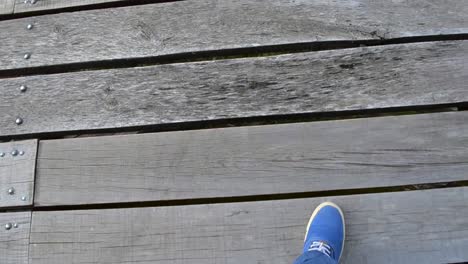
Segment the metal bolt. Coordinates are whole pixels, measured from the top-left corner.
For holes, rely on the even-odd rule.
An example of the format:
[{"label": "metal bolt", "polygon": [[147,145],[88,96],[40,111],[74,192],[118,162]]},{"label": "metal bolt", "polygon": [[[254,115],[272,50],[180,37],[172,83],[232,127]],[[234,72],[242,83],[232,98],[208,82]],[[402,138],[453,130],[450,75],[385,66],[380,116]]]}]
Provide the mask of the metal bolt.
[{"label": "metal bolt", "polygon": [[22,156],[26,153],[23,151],[19,151],[19,155]]},{"label": "metal bolt", "polygon": [[24,54],[24,59],[26,59],[26,60],[30,58],[31,55],[29,53],[25,53],[27,54]]},{"label": "metal bolt", "polygon": [[27,27],[28,31],[29,30],[33,29],[33,24],[28,24]]},{"label": "metal bolt", "polygon": [[0,157],[4,157],[5,155],[5,153],[4,152],[0,152]]},{"label": "metal bolt", "polygon": [[15,122],[17,125],[21,125],[23,123],[23,119],[18,117],[15,121]]},{"label": "metal bolt", "polygon": [[20,87],[20,91],[22,92],[26,92],[27,90],[27,86],[23,85],[21,86]]},{"label": "metal bolt", "polygon": [[20,227],[19,226],[18,223],[14,223],[13,227],[16,228]]},{"label": "metal bolt", "polygon": [[7,230],[10,230],[12,228],[12,224],[11,223],[7,223],[5,226],[6,231]]},{"label": "metal bolt", "polygon": [[16,190],[12,187],[8,189],[8,194],[10,195],[14,195],[15,191]]},{"label": "metal bolt", "polygon": [[18,150],[15,149],[11,151],[11,155],[13,156],[17,156],[19,154]]},{"label": "metal bolt", "polygon": [[31,0],[31,4],[35,4],[37,1],[38,0]]},{"label": "metal bolt", "polygon": [[22,196],[21,199],[22,201],[26,201],[27,199],[27,197],[26,196]]}]

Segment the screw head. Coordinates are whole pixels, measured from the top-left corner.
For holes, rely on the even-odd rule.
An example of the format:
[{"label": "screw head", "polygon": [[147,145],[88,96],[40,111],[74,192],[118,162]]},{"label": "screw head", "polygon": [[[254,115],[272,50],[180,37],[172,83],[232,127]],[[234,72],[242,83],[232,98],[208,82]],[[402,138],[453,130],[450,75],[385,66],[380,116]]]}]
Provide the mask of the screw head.
[{"label": "screw head", "polygon": [[4,152],[0,152],[0,157],[4,157],[5,155],[5,153]]},{"label": "screw head", "polygon": [[19,151],[19,155],[22,156],[26,153],[23,151]]},{"label": "screw head", "polygon": [[8,189],[8,194],[10,195],[14,195],[15,191],[16,190],[12,187]]},{"label": "screw head", "polygon": [[17,156],[19,154],[18,150],[15,149],[11,151],[11,155],[13,156]]},{"label": "screw head", "polygon": [[30,58],[31,57],[30,53],[26,53],[25,55],[24,53],[24,59],[26,59],[26,60]]},{"label": "screw head", "polygon": [[27,86],[26,85],[22,85],[21,87],[20,85],[20,91],[22,92],[26,92],[27,90]]},{"label": "screw head", "polygon": [[19,227],[18,223],[14,223],[13,226],[14,228],[18,228]]},{"label": "screw head", "polygon": [[31,4],[35,4],[37,1],[38,0],[31,0]]},{"label": "screw head", "polygon": [[11,223],[7,223],[5,226],[6,231],[7,230],[10,230],[12,228],[12,224]]},{"label": "screw head", "polygon": [[27,197],[26,196],[22,196],[21,199],[22,201],[26,201],[27,199]]},{"label": "screw head", "polygon": [[33,29],[33,24],[28,24],[27,27],[28,31],[29,30]]},{"label": "screw head", "polygon": [[23,123],[23,119],[18,117],[15,121],[15,122],[17,125],[21,125]]}]

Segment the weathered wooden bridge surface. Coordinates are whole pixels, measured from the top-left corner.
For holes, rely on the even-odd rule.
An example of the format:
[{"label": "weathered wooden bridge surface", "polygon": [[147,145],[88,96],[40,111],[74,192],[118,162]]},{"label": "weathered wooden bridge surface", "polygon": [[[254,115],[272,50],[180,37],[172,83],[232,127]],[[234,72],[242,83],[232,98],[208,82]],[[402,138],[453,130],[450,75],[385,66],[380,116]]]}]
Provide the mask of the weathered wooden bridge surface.
[{"label": "weathered wooden bridge surface", "polygon": [[120,264],[127,263],[274,264],[291,263],[300,252],[305,225],[312,210],[322,201],[332,200],[343,207],[347,223],[347,239],[342,263],[468,263],[468,55],[468,2],[464,0],[351,0],[196,0],[174,1],[150,0],[0,0],[0,264]]}]

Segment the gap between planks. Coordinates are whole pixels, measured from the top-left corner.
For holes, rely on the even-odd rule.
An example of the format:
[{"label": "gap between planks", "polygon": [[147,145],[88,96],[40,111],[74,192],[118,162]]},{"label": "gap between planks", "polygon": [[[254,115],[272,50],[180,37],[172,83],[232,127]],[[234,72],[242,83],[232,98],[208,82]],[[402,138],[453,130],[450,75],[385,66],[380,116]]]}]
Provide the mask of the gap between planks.
[{"label": "gap between planks", "polygon": [[[270,57],[186,63],[146,67],[32,76],[0,80],[2,102],[0,109],[4,116],[0,121],[2,137],[60,132],[76,133],[102,130],[113,131],[129,131],[139,129],[155,128],[165,124],[173,127],[190,126],[198,122],[223,122],[237,118],[242,118],[273,121],[278,116],[287,118],[291,115],[339,116],[342,112],[355,110],[344,114],[363,114],[362,110],[378,113],[379,109],[394,108],[398,111],[430,109],[463,106],[468,100],[468,93],[465,88],[467,73],[463,70],[466,65],[465,55],[468,48],[468,41],[452,41],[448,42],[433,42],[290,54]],[[18,88],[26,83],[30,88],[26,93],[19,93]],[[19,114],[25,121],[19,127],[14,121]]]},{"label": "gap between planks", "polygon": [[164,3],[180,1],[185,1],[183,0],[83,0],[36,0],[36,4],[25,3],[25,0],[3,0],[3,7],[0,3],[0,21],[5,20],[15,19],[28,17],[39,16],[62,13],[69,12],[87,11],[90,10],[115,8],[133,6],[152,4]]},{"label": "gap between planks", "polygon": [[89,130],[51,132],[41,133],[25,134],[10,136],[0,136],[0,143],[12,141],[25,140],[32,139],[47,140],[74,138],[83,138],[107,136],[126,135],[156,133],[184,131],[225,128],[285,124],[289,124],[307,122],[318,122],[340,120],[358,119],[391,116],[399,116],[418,115],[432,113],[438,113],[468,111],[468,102],[462,102],[458,103],[429,105],[422,105],[403,107],[396,107],[341,111],[278,115],[260,116],[197,121],[176,123],[149,125],[129,127]]},{"label": "gap between planks", "polygon": [[216,203],[223,198],[246,196],[250,199],[265,199],[280,198],[289,198],[288,194],[300,195],[332,195],[333,191],[398,186],[402,189],[433,183],[440,184],[454,182],[466,184],[467,153],[465,148],[468,112],[450,112],[446,113],[306,123],[218,129],[104,137],[68,139],[41,141],[38,155],[35,206],[81,205],[132,202],[187,200],[196,199],[200,202],[217,196]]},{"label": "gap between planks", "polygon": [[[379,187],[352,189],[345,189],[313,192],[293,193],[271,194],[247,196],[229,197],[197,198],[181,200],[148,201],[144,202],[131,202],[109,203],[94,204],[72,205],[46,206],[35,206],[27,209],[23,208],[17,211],[24,211],[24,210],[36,212],[53,211],[99,210],[120,209],[131,208],[160,207],[188,206],[193,205],[243,203],[265,201],[290,200],[312,198],[321,198],[347,196],[352,196],[369,194],[397,193],[427,190],[446,189],[468,187],[468,180],[460,180],[462,181],[440,182],[436,182],[384,187]],[[0,212],[4,211],[3,208]]]},{"label": "gap between planks", "polygon": [[467,261],[468,257],[466,249],[468,241],[466,237],[467,233],[468,210],[466,204],[468,197],[468,187],[408,192],[288,200],[175,207],[116,209],[57,212],[33,212],[30,264],[61,264],[73,256],[73,263],[93,264],[112,263],[185,263],[189,258],[191,263],[209,264],[222,263],[291,263],[301,251],[306,223],[313,209],[321,202],[330,200],[340,205],[345,214],[347,237],[342,263],[441,263]]},{"label": "gap between planks", "polygon": [[[455,0],[445,1],[443,5],[425,5],[425,0],[418,0],[407,2],[389,3],[385,0],[355,0],[352,9],[338,1],[309,1],[259,0],[255,1],[241,0],[234,1],[224,0],[191,0],[160,4],[51,15],[0,22],[0,31],[4,30],[10,32],[7,38],[0,36],[2,47],[0,51],[0,69],[15,69],[94,61],[104,61],[196,52],[285,44],[329,41],[383,39],[389,39],[413,36],[427,36],[461,34],[467,34],[464,12],[467,7],[463,0]],[[33,23],[33,30],[24,33],[27,23]],[[27,61],[23,57],[26,52],[33,52]],[[388,14],[399,14],[398,20]]]},{"label": "gap between planks", "polygon": [[66,73],[117,69],[143,67],[171,64],[184,63],[217,61],[230,59],[253,58],[269,57],[296,53],[326,51],[357,48],[362,47],[374,47],[390,45],[399,45],[432,42],[457,41],[468,40],[468,34],[446,34],[419,36],[413,36],[396,38],[384,39],[352,40],[330,41],[319,41],[258,46],[254,47],[232,48],[217,50],[209,50],[163,55],[119,59],[90,61],[42,66],[10,69],[0,69],[0,79],[18,77],[37,75],[44,75]]},{"label": "gap between planks", "polygon": [[39,205],[16,207],[4,207],[0,208],[0,213],[16,212],[64,211],[87,210],[100,210],[117,209],[134,208],[157,207],[190,206],[189,205],[215,204],[234,203],[242,203],[260,201],[290,200],[295,199],[318,198],[350,196],[369,194],[395,193],[427,190],[446,189],[464,187],[468,187],[468,180],[459,180],[461,181],[439,182],[435,182],[404,185],[379,187],[333,190],[309,192],[253,195],[230,197],[195,198],[189,199],[135,202],[105,203],[90,204],[58,205],[49,205],[43,206]]}]

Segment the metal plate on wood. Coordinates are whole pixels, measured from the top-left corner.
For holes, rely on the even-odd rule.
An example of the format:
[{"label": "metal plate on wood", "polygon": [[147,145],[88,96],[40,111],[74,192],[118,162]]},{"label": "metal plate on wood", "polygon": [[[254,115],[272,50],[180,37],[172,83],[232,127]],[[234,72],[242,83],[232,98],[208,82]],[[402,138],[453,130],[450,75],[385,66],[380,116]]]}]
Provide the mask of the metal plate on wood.
[{"label": "metal plate on wood", "polygon": [[28,140],[26,141],[11,142],[5,143],[0,143],[0,207],[10,207],[32,205],[34,188],[35,169],[38,140]]},{"label": "metal plate on wood", "polygon": [[0,213],[0,264],[28,264],[29,238],[31,218],[31,212],[20,212],[16,213]]}]

